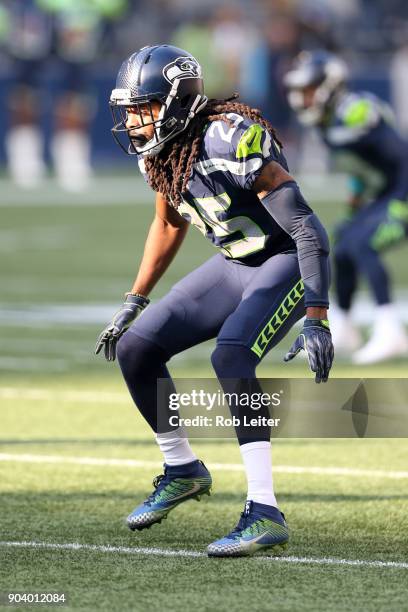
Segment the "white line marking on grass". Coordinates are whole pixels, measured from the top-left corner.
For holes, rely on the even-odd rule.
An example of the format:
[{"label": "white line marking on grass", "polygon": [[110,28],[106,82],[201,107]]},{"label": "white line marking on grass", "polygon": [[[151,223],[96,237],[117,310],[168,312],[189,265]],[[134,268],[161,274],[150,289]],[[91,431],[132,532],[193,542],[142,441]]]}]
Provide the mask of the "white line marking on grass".
[{"label": "white line marking on grass", "polygon": [[5,547],[30,548],[40,548],[54,550],[83,550],[95,552],[150,555],[169,556],[196,557],[200,557],[207,556],[202,552],[192,551],[180,549],[164,549],[152,547],[127,547],[104,545],[95,545],[76,543],[64,543],[60,544],[54,543],[25,541],[17,542],[0,541],[0,546]]},{"label": "white line marking on grass", "polygon": [[341,467],[323,467],[301,466],[276,466],[275,470],[282,473],[299,474],[330,475],[340,476],[371,477],[398,479],[403,479],[408,478],[408,471],[398,471],[376,470]]},{"label": "white line marking on grass", "polygon": [[5,305],[0,306],[0,323],[5,323],[9,326],[12,325],[24,327],[37,327],[43,325],[50,327],[52,324],[81,325],[98,325],[110,319],[117,308],[117,304],[109,303],[104,304],[84,303],[75,303],[71,304],[34,304],[24,307]]},{"label": "white line marking on grass", "polygon": [[78,403],[88,403],[105,404],[122,403],[131,404],[131,399],[127,393],[113,392],[83,391],[69,391],[51,390],[38,388],[20,389],[17,387],[0,387],[0,399],[11,400],[31,400],[48,401],[71,402]]},{"label": "white line marking on grass", "polygon": [[105,467],[114,466],[136,468],[161,468],[161,463],[154,461],[150,461],[127,459],[108,459],[93,457],[78,457],[56,456],[45,455],[25,454],[14,454],[0,453],[0,461],[7,462],[51,464],[72,464],[94,466],[101,466]]},{"label": "white line marking on grass", "polygon": [[2,355],[0,358],[0,369],[16,371],[38,371],[42,372],[46,371],[55,372],[62,372],[68,370],[70,362],[66,359],[55,358],[31,357],[21,357]]},{"label": "white line marking on grass", "polygon": [[[94,177],[87,188],[81,192],[73,194],[62,190],[53,178],[44,180],[41,186],[34,190],[25,190],[17,187],[8,179],[0,179],[0,187],[2,195],[0,207],[41,207],[50,206],[54,209],[58,206],[98,206],[98,208],[102,206],[147,205],[154,206],[153,194],[140,175],[132,174],[128,176],[102,176]],[[120,201],[118,204],[118,194],[120,194]]]},{"label": "white line marking on grass", "polygon": [[[63,464],[72,464],[107,467],[112,466],[134,468],[158,468],[162,467],[161,463],[156,461],[111,458],[87,457],[75,457],[59,455],[16,454],[12,453],[0,453],[0,461],[9,462]],[[308,474],[320,476],[331,476],[372,477],[396,479],[403,479],[408,478],[408,471],[393,471],[379,470],[359,469],[343,467],[324,467],[302,466],[277,465],[273,467],[275,473],[300,474]],[[241,472],[244,468],[241,464],[227,463],[209,463],[208,468],[214,471],[237,471]],[[41,439],[37,442],[41,445]]]},{"label": "white line marking on grass", "polygon": [[13,229],[0,230],[0,252],[9,253],[21,252],[34,250],[39,251],[56,250],[65,249],[76,244],[76,239],[78,236],[78,228],[74,228],[66,226],[41,226],[37,227],[32,226]]},{"label": "white line marking on grass", "polygon": [[[402,562],[385,561],[375,560],[356,560],[332,558],[314,558],[290,556],[291,557],[274,557],[268,556],[263,558],[265,560],[293,563],[329,565],[338,565],[359,566],[368,567],[385,568],[408,569],[408,563]],[[258,559],[262,559],[260,556]]]},{"label": "white line marking on grass", "polygon": [[[50,303],[38,304],[34,303],[25,305],[4,303],[0,305],[0,323],[9,326],[37,328],[42,327],[51,327],[56,324],[61,325],[73,325],[77,326],[106,324],[118,307],[118,303],[77,302],[79,303]],[[352,320],[365,327],[373,321],[374,308],[367,294],[360,293],[352,312]],[[406,324],[408,323],[408,294],[406,290],[400,289],[397,293],[396,309],[401,320]],[[80,289],[81,285],[73,283],[72,290],[77,293]],[[26,292],[24,276],[19,285],[25,287]],[[16,293],[16,288],[12,287],[8,290]],[[34,291],[34,287],[27,286],[30,291]],[[64,295],[67,289],[64,285]],[[190,356],[192,349],[188,349]],[[298,321],[297,326],[302,324]]]},{"label": "white line marking on grass", "polygon": [[[93,552],[145,555],[189,557],[196,557],[200,558],[207,557],[206,553],[202,552],[180,549],[168,549],[144,547],[127,547],[103,545],[96,545],[76,543],[55,543],[24,541],[0,541],[0,546],[11,548],[30,548],[39,549],[76,551],[81,550]],[[291,563],[331,565],[343,565],[382,568],[408,569],[408,563],[391,561],[369,560],[355,560],[331,558],[314,558],[290,556],[288,557],[276,557],[266,556],[264,557],[255,557],[256,560],[263,561],[271,561]]]}]

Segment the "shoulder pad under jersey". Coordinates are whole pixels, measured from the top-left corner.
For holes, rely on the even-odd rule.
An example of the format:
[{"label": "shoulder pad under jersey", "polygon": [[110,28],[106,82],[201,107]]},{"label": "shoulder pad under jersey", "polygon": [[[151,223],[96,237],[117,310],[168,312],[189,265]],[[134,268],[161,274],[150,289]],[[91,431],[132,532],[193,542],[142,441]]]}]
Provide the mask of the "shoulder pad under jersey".
[{"label": "shoulder pad under jersey", "polygon": [[230,120],[230,124],[220,119],[212,122],[207,127],[204,138],[203,158],[195,166],[196,170],[202,174],[210,174],[217,171],[223,171],[227,173],[230,179],[236,186],[250,190],[256,178],[260,174],[262,167],[271,161],[279,161],[280,148],[267,129],[254,121],[235,113],[229,113],[225,116]]}]

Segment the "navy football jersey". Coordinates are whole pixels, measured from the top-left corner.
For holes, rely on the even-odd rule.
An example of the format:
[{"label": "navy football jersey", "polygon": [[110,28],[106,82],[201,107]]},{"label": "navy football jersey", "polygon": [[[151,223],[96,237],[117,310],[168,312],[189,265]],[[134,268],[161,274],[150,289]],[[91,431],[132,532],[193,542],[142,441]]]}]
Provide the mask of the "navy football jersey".
[{"label": "navy football jersey", "polygon": [[398,134],[395,128],[392,110],[387,104],[372,94],[364,92],[357,93],[347,92],[338,99],[329,120],[321,129],[323,139],[332,152],[335,169],[350,174],[352,191],[367,201],[387,196],[405,200],[408,195],[408,144]]},{"label": "navy football jersey", "polygon": [[[205,128],[201,149],[188,184],[188,188],[178,209],[179,214],[197,228],[218,248],[225,257],[250,265],[258,265],[274,254],[296,249],[294,242],[287,233],[282,230],[263,206],[252,187],[264,166],[275,160],[287,170],[287,164],[278,144],[267,130],[255,122],[234,113],[227,113],[231,125],[222,120],[211,122]],[[146,179],[143,158],[139,158],[139,166]]]}]

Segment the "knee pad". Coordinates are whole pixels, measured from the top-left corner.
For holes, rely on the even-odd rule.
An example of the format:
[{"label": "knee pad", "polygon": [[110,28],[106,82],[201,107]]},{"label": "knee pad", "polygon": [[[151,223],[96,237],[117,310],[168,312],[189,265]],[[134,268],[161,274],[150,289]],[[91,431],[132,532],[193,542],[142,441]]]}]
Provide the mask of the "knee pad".
[{"label": "knee pad", "polygon": [[128,358],[132,356],[137,350],[137,342],[138,338],[134,334],[130,334],[127,332],[125,332],[118,341],[117,346],[117,359],[120,364],[126,362]]},{"label": "knee pad", "polygon": [[165,364],[168,360],[166,352],[160,347],[154,343],[128,331],[120,339],[117,346],[117,358],[123,373],[130,370],[133,376],[141,376],[153,371],[159,365]]}]

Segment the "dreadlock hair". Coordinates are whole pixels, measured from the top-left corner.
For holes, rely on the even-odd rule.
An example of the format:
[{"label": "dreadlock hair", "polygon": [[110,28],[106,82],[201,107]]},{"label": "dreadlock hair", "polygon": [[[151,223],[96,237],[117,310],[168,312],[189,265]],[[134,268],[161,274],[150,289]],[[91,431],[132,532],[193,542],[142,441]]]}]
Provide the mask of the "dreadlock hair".
[{"label": "dreadlock hair", "polygon": [[156,156],[147,156],[145,160],[145,167],[149,183],[152,188],[165,196],[173,207],[177,208],[182,201],[182,194],[186,191],[192,168],[199,154],[202,140],[204,127],[210,122],[221,120],[232,126],[232,122],[225,113],[236,113],[256,122],[268,130],[280,147],[282,147],[275,130],[269,121],[262,117],[261,111],[239,102],[234,101],[240,96],[236,93],[224,100],[210,99],[205,107],[191,122],[188,128],[184,131]]}]

